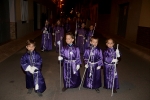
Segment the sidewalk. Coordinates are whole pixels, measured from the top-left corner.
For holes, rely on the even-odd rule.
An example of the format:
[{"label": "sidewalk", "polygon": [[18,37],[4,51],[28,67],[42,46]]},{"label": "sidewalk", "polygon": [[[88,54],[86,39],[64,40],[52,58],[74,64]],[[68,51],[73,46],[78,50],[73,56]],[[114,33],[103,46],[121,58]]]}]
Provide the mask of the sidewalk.
[{"label": "sidewalk", "polygon": [[120,38],[119,36],[115,35],[108,34],[104,34],[100,33],[106,38],[112,38],[118,43],[127,48],[132,52],[141,57],[149,61],[150,61],[150,49],[146,48],[131,42],[124,39],[125,38]]},{"label": "sidewalk", "polygon": [[34,31],[33,33],[29,33],[29,34],[21,38],[19,38],[15,40],[9,42],[1,46],[0,47],[0,54],[1,52],[0,57],[0,62],[4,61],[6,59],[18,51],[24,47],[25,47],[26,43],[26,40],[29,39],[34,39],[39,36],[41,35],[41,34],[40,30],[36,30],[38,31]]}]

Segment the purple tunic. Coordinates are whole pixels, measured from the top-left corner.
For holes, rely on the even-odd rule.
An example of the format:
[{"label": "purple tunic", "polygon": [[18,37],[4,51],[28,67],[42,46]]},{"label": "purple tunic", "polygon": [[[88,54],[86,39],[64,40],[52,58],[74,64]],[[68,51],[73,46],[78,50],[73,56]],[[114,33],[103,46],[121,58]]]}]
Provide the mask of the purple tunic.
[{"label": "purple tunic", "polygon": [[85,39],[86,30],[82,28],[78,30],[77,35],[78,33],[77,40],[77,45],[79,48],[81,53],[84,53],[84,49]]},{"label": "purple tunic", "polygon": [[63,45],[63,41],[64,33],[64,28],[61,26],[56,26],[56,28],[55,26],[53,30],[55,34],[55,39],[56,51],[58,52],[59,48],[59,44],[58,46],[57,42],[60,41],[60,49]]},{"label": "purple tunic", "polygon": [[[28,52],[23,55],[21,59],[21,64],[22,68],[26,73],[26,87],[27,89],[34,88],[35,88],[36,83],[37,84],[39,85],[39,89],[37,91],[41,93],[45,91],[46,90],[46,86],[43,76],[41,72],[41,68],[42,60],[40,54],[35,51],[34,50],[31,54],[29,53]],[[38,68],[39,69],[35,71],[34,74],[29,73],[31,72],[25,71],[26,69],[29,65],[32,66],[34,66]]]},{"label": "purple tunic", "polygon": [[71,24],[67,23],[66,22],[65,27],[66,32],[69,32],[70,30],[70,25]]},{"label": "purple tunic", "polygon": [[[91,47],[87,49],[86,49],[83,57],[86,65],[87,63],[88,65],[88,67],[85,74],[85,78],[84,82],[83,87],[87,88],[94,89],[100,88],[102,84],[101,83],[101,69],[96,70],[98,69],[97,68],[98,66],[102,66],[103,64],[103,62],[102,51],[96,47],[97,48],[92,49]],[[88,60],[88,58],[89,59],[89,63]],[[91,56],[90,54],[91,51]],[[90,60],[89,58],[90,57]]]},{"label": "purple tunic", "polygon": [[90,39],[93,35],[93,30],[92,32],[91,30],[87,32],[86,40],[85,47],[86,48],[90,47]]},{"label": "purple tunic", "polygon": [[52,40],[51,27],[49,26],[47,26],[43,28],[42,31],[43,31],[42,38],[41,46],[42,50],[52,50]]},{"label": "purple tunic", "polygon": [[80,29],[81,27],[81,22],[77,22],[77,29]]},{"label": "purple tunic", "polygon": [[[114,64],[111,63],[114,57],[115,59],[116,57],[116,53],[114,49],[112,48],[107,48],[109,49],[105,50],[103,55],[104,59],[104,87],[106,87],[108,89],[112,89],[114,74]],[[118,75],[116,75],[115,78],[114,85],[114,89],[118,89],[119,88]],[[116,72],[117,74],[117,71]]]},{"label": "purple tunic", "polygon": [[64,87],[67,88],[75,88],[79,86],[81,81],[80,74],[79,70],[76,69],[76,66],[81,64],[80,56],[80,52],[78,48],[76,46],[72,45],[70,46],[68,45],[64,47],[61,49],[61,55],[63,58],[63,75]]}]

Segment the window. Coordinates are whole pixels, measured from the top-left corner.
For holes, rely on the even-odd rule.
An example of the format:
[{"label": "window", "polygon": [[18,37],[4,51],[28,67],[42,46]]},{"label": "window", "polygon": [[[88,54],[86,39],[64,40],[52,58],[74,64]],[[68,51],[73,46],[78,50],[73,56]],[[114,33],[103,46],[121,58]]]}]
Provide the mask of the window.
[{"label": "window", "polygon": [[22,23],[28,23],[28,1],[26,0],[21,0],[21,19]]}]

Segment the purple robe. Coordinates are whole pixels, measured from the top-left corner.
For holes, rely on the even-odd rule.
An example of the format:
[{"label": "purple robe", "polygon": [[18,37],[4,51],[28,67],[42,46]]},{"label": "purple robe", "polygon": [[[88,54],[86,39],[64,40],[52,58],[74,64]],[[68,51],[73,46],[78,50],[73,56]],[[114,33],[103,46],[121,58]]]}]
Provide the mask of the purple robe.
[{"label": "purple robe", "polygon": [[[31,52],[33,53],[28,53],[28,52],[23,55],[21,59],[21,64],[22,68],[26,73],[26,87],[27,89],[34,88],[35,88],[36,83],[37,84],[39,85],[39,89],[36,91],[41,93],[44,92],[46,90],[46,86],[43,76],[41,72],[41,68],[42,60],[40,54],[35,51]],[[35,71],[34,74],[29,73],[31,72],[25,71],[26,69],[30,64],[30,66],[34,66],[39,69]]]},{"label": "purple robe", "polygon": [[55,39],[56,51],[58,52],[59,48],[59,44],[58,46],[57,42],[60,41],[60,50],[62,48],[63,44],[64,30],[65,29],[61,26],[56,26],[56,28],[55,26],[53,30],[55,34]]},{"label": "purple robe", "polygon": [[93,30],[92,32],[91,30],[87,32],[87,34],[85,44],[85,48],[91,47],[90,46],[90,40],[93,35]]},{"label": "purple robe", "polygon": [[[84,54],[83,57],[86,65],[87,64],[88,64],[88,68],[86,69],[85,78],[84,82],[83,87],[91,89],[95,89],[100,88],[102,84],[101,83],[101,69],[96,70],[98,69],[97,68],[98,66],[102,66],[103,64],[103,60],[102,51],[99,49],[97,47],[92,49],[91,47],[87,49],[86,49]],[[91,52],[91,56],[90,54]],[[90,57],[90,59],[88,58]],[[89,59],[89,62],[88,60]]]},{"label": "purple robe", "polygon": [[67,23],[66,22],[65,27],[66,32],[69,32],[70,30],[70,25],[71,24]]},{"label": "purple robe", "polygon": [[64,87],[67,88],[75,88],[79,86],[81,81],[80,74],[79,70],[76,69],[76,66],[81,64],[80,56],[80,52],[78,48],[76,46],[72,45],[70,46],[68,45],[64,47],[61,49],[61,55],[63,58],[63,75]]},{"label": "purple robe", "polygon": [[81,27],[81,22],[77,22],[77,29],[80,29]]},{"label": "purple robe", "polygon": [[[112,64],[113,57],[115,60],[116,56],[116,53],[114,49],[112,48],[107,48],[109,49],[105,50],[103,55],[104,59],[104,87],[108,89],[112,89],[114,74],[114,64]],[[118,89],[119,88],[118,75],[116,75],[115,78],[114,85],[114,89]],[[117,71],[116,72],[117,74]]]},{"label": "purple robe", "polygon": [[[46,26],[41,30],[43,31],[42,38],[41,46],[42,50],[49,50],[47,51],[52,50],[52,40],[51,27],[50,26]],[[45,32],[44,33],[44,31],[45,31]]]},{"label": "purple robe", "polygon": [[82,28],[78,30],[77,35],[78,33],[77,38],[77,45],[79,48],[81,53],[84,53],[84,49],[85,39],[86,30]]}]

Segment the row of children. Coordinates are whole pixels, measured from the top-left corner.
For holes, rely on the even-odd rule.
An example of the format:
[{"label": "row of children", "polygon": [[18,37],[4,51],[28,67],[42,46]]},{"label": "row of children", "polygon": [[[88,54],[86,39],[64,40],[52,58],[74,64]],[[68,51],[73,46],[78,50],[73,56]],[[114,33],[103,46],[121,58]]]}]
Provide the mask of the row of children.
[{"label": "row of children", "polygon": [[[51,35],[54,35],[54,42],[55,40],[54,44],[56,47],[56,51],[58,52],[59,47],[57,43],[57,41],[60,41],[60,46],[61,48],[64,44],[63,42],[64,36],[64,26],[63,28],[60,22],[60,20],[58,20],[56,26],[55,26],[52,28],[49,24],[48,20],[46,20],[45,25],[45,26],[42,30],[43,34],[42,35],[42,42],[41,42],[42,44],[41,49],[42,47],[42,51],[52,50],[52,38],[53,36]],[[90,46],[90,39],[94,34],[94,28],[95,28],[92,24],[90,27],[88,31],[85,28],[85,23],[80,23],[76,22],[76,27],[75,38],[75,42],[76,44],[79,48],[81,53],[83,53],[85,49],[86,48]],[[70,27],[71,29],[69,22],[68,24],[68,20],[65,25],[65,30],[67,30],[66,32],[70,31]]]},{"label": "row of children", "polygon": [[[102,50],[97,47],[98,43],[98,38],[93,36],[90,41],[91,46],[86,49],[85,50],[83,57],[86,70],[84,83],[83,86],[83,87],[91,89],[95,89],[98,93],[100,92],[99,89],[101,86],[102,85],[101,80],[101,67],[104,66],[104,88],[108,89],[112,89],[113,86],[114,90],[113,92],[115,93],[118,91],[116,91],[119,87],[117,71],[116,71],[114,66],[118,61],[118,59],[120,56],[119,50],[115,50],[113,46],[114,46],[114,42],[113,39],[108,39],[106,42],[106,44],[108,48],[102,53]],[[67,46],[62,47],[61,52],[61,56],[58,56],[58,60],[63,60],[63,73],[64,87],[61,91],[65,91],[69,88],[77,88],[81,84],[80,71],[79,71],[81,63],[80,55],[80,51],[78,47],[73,44],[74,38],[74,37],[71,33],[67,33],[66,36],[66,40]],[[114,88],[113,85],[113,79],[115,79],[114,82]]]},{"label": "row of children", "polygon": [[[114,46],[114,42],[111,38],[106,41],[106,44],[108,48],[102,53],[101,49],[98,49],[97,44],[98,46],[98,38],[96,37],[92,37],[90,43],[92,46],[86,49],[83,56],[86,70],[87,68],[85,79],[83,86],[83,87],[91,89],[95,89],[99,94],[99,89],[101,86],[101,67],[104,66],[104,86],[107,90],[112,88],[113,80],[115,77],[114,89],[114,93],[118,92],[116,91],[119,87],[118,80],[118,76],[116,70],[114,70],[114,63],[116,63],[119,61],[115,58],[120,56],[119,51],[114,51],[116,50],[112,47]],[[28,90],[27,94],[31,94],[34,88],[36,93],[40,96],[42,96],[42,93],[46,90],[46,86],[41,70],[42,59],[39,53],[35,51],[35,41],[31,40],[27,40],[27,44],[26,46],[27,52],[22,56],[21,61],[21,65],[26,74],[26,87]],[[67,46],[62,47],[61,52],[61,56],[58,57],[58,60],[63,60],[63,77],[64,87],[61,91],[65,91],[69,88],[78,88],[81,82],[80,74],[80,70],[79,72],[81,62],[80,55],[80,51],[78,47],[73,44],[74,38],[74,37],[71,33],[67,33],[66,36],[66,40]]]}]

